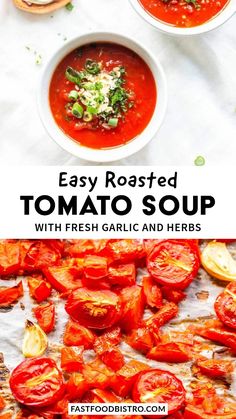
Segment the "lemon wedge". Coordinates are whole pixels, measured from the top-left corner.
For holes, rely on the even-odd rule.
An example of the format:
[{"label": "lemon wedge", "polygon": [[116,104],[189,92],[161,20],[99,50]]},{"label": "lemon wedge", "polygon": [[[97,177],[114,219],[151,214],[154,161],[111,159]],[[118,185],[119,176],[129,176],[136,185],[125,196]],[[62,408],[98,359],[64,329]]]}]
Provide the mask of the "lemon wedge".
[{"label": "lemon wedge", "polygon": [[232,257],[225,244],[225,243],[215,241],[211,241],[207,245],[202,252],[201,257],[201,262],[204,268],[209,274],[215,278],[225,281],[236,281],[236,261]]}]

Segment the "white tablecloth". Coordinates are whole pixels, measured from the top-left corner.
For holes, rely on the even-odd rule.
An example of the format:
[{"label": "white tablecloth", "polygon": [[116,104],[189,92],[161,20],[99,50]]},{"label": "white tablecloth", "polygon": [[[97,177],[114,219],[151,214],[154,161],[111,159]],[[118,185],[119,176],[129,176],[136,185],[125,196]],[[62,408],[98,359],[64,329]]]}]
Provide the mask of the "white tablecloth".
[{"label": "white tablecloth", "polygon": [[[74,0],[74,8],[71,13],[64,8],[56,12],[51,16],[32,16],[16,9],[11,0],[0,0],[0,67],[1,71],[0,86],[0,164],[39,165],[80,165],[89,164],[70,155],[55,144],[45,131],[38,116],[36,101],[36,92],[43,65],[55,49],[68,39],[82,33],[103,29],[117,31],[130,35],[141,41],[157,55],[163,66],[167,76],[169,95],[168,111],[163,125],[153,141],[139,153],[117,163],[125,165],[192,165],[197,154],[204,156],[208,165],[235,164],[236,160],[236,15],[222,27],[208,34],[188,39],[170,37],[158,32],[146,23],[136,14],[127,0]],[[36,64],[38,55],[43,56],[41,65]]]}]

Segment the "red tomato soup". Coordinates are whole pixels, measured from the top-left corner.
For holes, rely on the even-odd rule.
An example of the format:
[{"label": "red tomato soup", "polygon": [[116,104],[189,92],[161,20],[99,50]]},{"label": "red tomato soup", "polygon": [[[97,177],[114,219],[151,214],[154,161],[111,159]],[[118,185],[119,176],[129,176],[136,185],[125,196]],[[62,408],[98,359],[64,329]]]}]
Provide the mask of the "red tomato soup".
[{"label": "red tomato soup", "polygon": [[73,51],[62,60],[53,74],[50,86],[49,97],[52,114],[57,124],[65,134],[84,146],[96,149],[110,148],[122,145],[132,140],[144,130],[152,118],[156,104],[157,98],[156,84],[151,71],[145,62],[134,52],[120,45],[107,43],[95,43],[86,45]]},{"label": "red tomato soup", "polygon": [[228,0],[140,0],[140,2],[146,11],[148,12],[156,18],[174,26],[179,27],[192,27],[200,25],[210,20],[220,13],[225,6],[228,2]]}]

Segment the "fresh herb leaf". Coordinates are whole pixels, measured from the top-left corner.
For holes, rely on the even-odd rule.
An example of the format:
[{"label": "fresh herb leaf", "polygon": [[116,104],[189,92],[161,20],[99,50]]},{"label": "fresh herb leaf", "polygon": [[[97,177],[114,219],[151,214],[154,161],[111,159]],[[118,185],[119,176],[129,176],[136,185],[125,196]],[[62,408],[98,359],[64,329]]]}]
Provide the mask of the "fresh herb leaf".
[{"label": "fresh herb leaf", "polygon": [[74,6],[70,1],[67,5],[66,3],[65,9],[66,7],[66,10],[71,11],[73,10]]}]

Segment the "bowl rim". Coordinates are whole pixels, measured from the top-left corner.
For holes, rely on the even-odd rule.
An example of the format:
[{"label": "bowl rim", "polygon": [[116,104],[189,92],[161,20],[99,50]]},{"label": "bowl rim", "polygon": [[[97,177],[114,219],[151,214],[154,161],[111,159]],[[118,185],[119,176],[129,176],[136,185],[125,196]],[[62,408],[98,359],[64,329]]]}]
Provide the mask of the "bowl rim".
[{"label": "bowl rim", "polygon": [[[118,32],[104,31],[96,31],[78,35],[72,38],[55,50],[48,60],[43,69],[37,95],[37,103],[40,118],[44,127],[52,139],[62,148],[73,155],[84,160],[99,163],[104,163],[116,161],[130,156],[139,151],[151,141],[161,126],[165,116],[167,108],[168,97],[166,77],[163,69],[157,58],[143,44],[129,36],[124,35]],[[96,41],[97,42],[105,42],[116,43],[119,45],[123,45],[137,53],[147,64],[152,72],[157,88],[157,103],[152,117],[149,123],[143,131],[136,137],[127,143],[123,145],[107,149],[94,149],[83,146],[65,134],[57,125],[52,115],[48,99],[48,91],[52,75],[60,61],[71,51],[81,45],[85,45]],[[154,120],[158,111],[158,116],[157,121]],[[148,58],[149,62],[144,58]]]},{"label": "bowl rim", "polygon": [[162,32],[167,33],[174,36],[191,36],[203,34],[211,31],[217,28],[222,25],[232,17],[236,12],[236,0],[229,0],[223,9],[214,17],[208,21],[200,25],[189,28],[176,27],[158,19],[153,16],[144,8],[139,0],[129,0],[131,5],[138,14],[145,20],[155,28]]}]

